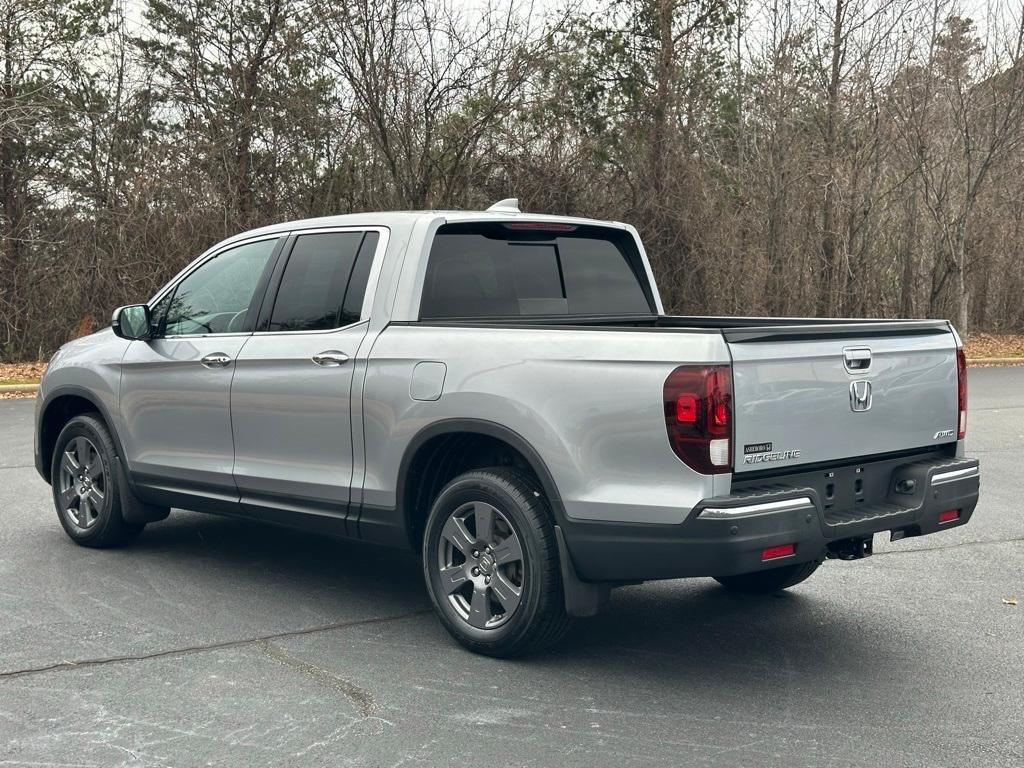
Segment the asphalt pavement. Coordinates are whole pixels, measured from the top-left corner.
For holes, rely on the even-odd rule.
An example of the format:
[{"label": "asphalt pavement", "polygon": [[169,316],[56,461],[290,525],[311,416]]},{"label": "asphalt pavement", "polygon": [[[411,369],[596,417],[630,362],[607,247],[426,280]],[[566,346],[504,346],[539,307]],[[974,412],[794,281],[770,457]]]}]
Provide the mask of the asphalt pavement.
[{"label": "asphalt pavement", "polygon": [[750,598],[730,595],[709,579],[651,583],[617,590],[604,614],[578,623],[569,638],[552,652],[522,660],[500,661],[472,655],[451,642],[431,612],[416,558],[406,554],[236,520],[176,511],[126,549],[99,551],[77,547],[61,532],[46,485],[32,467],[32,401],[0,401],[0,765],[133,766],[586,766],[1024,766],[1024,462],[1024,367],[971,370],[968,453],[982,458],[982,500],[969,526],[892,544],[876,539],[876,556],[859,562],[828,562],[807,582],[778,597]]}]

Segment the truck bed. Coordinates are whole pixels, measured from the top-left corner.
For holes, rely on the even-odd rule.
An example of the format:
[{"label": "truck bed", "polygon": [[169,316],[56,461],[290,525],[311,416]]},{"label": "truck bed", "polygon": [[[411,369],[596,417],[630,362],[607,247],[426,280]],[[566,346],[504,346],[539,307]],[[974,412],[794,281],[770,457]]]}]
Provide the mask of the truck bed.
[{"label": "truck bed", "polygon": [[[954,447],[958,440],[957,358],[958,339],[947,320],[906,320],[633,315],[596,315],[567,317],[507,317],[467,320],[428,321],[430,325],[587,331],[719,334],[724,339],[732,365],[733,464],[736,475],[781,470],[884,454]],[[694,363],[681,352],[678,364]],[[847,355],[863,359],[850,361]]]}]

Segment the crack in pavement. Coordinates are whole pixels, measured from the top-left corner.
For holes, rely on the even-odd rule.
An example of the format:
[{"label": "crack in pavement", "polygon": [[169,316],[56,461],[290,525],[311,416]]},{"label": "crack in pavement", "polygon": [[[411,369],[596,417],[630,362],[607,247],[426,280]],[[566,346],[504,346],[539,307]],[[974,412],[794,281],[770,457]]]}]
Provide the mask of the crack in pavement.
[{"label": "crack in pavement", "polygon": [[39,674],[122,663],[126,663],[201,653],[256,644],[266,645],[270,641],[303,636],[330,631],[397,621],[431,613],[431,608],[401,614],[342,622],[295,630],[285,631],[246,638],[216,642],[152,652],[74,661],[63,661],[48,665],[17,670],[0,671],[0,681]]},{"label": "crack in pavement", "polygon": [[925,547],[897,550],[889,550],[881,552],[874,552],[873,556],[879,556],[897,554],[907,554],[921,552],[927,552],[938,551],[970,546],[978,546],[996,544],[1007,544],[1024,542],[1024,537],[989,540],[970,541],[930,547]]},{"label": "crack in pavement", "polygon": [[308,676],[317,682],[339,692],[349,699],[363,717],[370,717],[375,713],[377,708],[371,693],[349,681],[323,668],[292,655],[283,649],[269,642],[261,641],[258,646],[262,652],[270,658],[293,670],[298,671]]}]

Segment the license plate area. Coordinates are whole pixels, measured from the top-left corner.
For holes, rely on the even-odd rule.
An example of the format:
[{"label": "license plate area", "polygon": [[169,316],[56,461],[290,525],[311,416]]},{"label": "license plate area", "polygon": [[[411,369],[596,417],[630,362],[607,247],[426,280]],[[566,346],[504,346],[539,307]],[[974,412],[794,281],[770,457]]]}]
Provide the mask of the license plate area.
[{"label": "license plate area", "polygon": [[[822,467],[795,472],[763,472],[752,478],[734,479],[732,487],[734,493],[749,490],[777,489],[788,486],[797,489],[814,489],[821,506],[822,522],[827,536],[834,524],[920,507],[925,489],[923,463],[951,458],[947,448],[913,454],[904,454],[885,459]],[[898,481],[916,477],[912,490],[897,490]]]},{"label": "license plate area", "polygon": [[869,506],[884,501],[888,492],[892,470],[888,465],[864,464],[823,470],[817,488],[824,512],[854,510],[861,506]]}]

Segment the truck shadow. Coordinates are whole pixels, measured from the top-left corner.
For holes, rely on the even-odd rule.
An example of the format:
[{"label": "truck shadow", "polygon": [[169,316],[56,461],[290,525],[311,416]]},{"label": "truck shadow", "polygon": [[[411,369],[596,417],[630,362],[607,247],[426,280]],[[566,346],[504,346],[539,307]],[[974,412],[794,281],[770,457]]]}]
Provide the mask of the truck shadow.
[{"label": "truck shadow", "polygon": [[245,608],[259,602],[263,610],[284,616],[291,615],[313,625],[312,617],[323,618],[328,625],[334,617],[358,618],[368,613],[380,616],[430,609],[430,602],[423,586],[420,562],[412,553],[298,531],[256,521],[173,510],[170,519],[149,526],[132,546],[103,554],[126,558],[126,567],[141,567],[159,584],[176,583],[194,597],[209,595],[219,600],[232,593],[244,594]]},{"label": "truck shadow", "polygon": [[349,615],[355,607],[380,616],[425,612],[418,619],[415,643],[442,653],[465,654],[471,667],[510,663],[538,674],[555,669],[607,675],[655,675],[691,686],[712,683],[749,688],[804,675],[836,675],[861,684],[868,676],[892,674],[897,660],[911,652],[907,638],[896,639],[886,619],[886,607],[870,605],[834,584],[815,585],[815,580],[846,578],[829,570],[848,568],[843,564],[827,564],[808,582],[787,593],[758,597],[733,595],[708,578],[651,583],[614,590],[609,606],[598,616],[578,621],[566,639],[549,651],[509,663],[469,655],[451,641],[429,611],[419,559],[412,553],[337,540],[243,520],[175,512],[169,521],[150,527],[124,556],[145,559],[147,569],[165,569],[202,582],[194,592],[216,592],[244,583],[249,600],[266,600],[269,611],[277,607],[302,614],[304,606],[324,616]]},{"label": "truck shadow", "polygon": [[808,582],[776,595],[752,596],[733,594],[710,579],[692,579],[650,583],[614,591],[609,605],[598,616],[578,621],[566,641],[532,662],[543,668],[572,666],[579,674],[615,672],[676,683],[699,697],[703,687],[716,686],[769,701],[784,691],[787,698],[803,685],[808,691],[833,686],[849,690],[897,684],[914,666],[906,662],[932,651],[926,632],[908,632],[905,624],[894,628],[893,606],[870,601],[835,583],[850,577],[841,570],[857,566],[827,562]]}]

